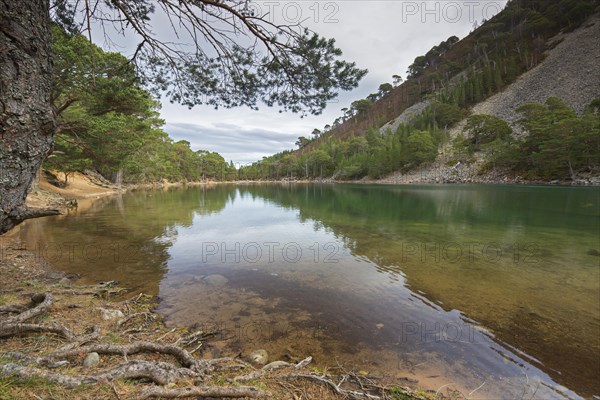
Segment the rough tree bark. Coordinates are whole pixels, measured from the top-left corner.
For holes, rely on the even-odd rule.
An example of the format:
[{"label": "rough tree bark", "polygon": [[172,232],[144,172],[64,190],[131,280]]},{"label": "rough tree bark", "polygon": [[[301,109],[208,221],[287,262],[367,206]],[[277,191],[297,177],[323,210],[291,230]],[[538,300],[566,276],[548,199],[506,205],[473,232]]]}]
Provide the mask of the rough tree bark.
[{"label": "rough tree bark", "polygon": [[0,0],[0,235],[25,219],[58,213],[52,210],[38,210],[28,209],[25,204],[26,195],[39,167],[51,150],[55,128],[55,119],[50,102],[51,80],[51,52],[49,8],[48,0]]}]

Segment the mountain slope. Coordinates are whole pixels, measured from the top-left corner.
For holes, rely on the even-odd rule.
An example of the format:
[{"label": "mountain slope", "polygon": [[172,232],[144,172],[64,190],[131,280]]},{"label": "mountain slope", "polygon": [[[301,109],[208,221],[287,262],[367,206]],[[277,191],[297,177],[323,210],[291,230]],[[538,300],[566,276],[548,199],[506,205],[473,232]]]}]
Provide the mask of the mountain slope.
[{"label": "mountain slope", "polygon": [[596,14],[586,21],[583,26],[570,33],[562,33],[551,39],[549,43],[559,43],[547,52],[547,56],[541,64],[523,74],[503,91],[472,107],[472,114],[485,114],[494,115],[513,123],[518,117],[514,110],[521,105],[527,103],[543,103],[548,98],[553,96],[563,99],[567,105],[574,108],[580,115],[593,99],[600,96],[600,16]]},{"label": "mountain slope", "polygon": [[[354,180],[363,178],[380,179],[391,174],[392,180],[423,182],[497,181],[506,177],[515,178],[520,174],[531,180],[577,179],[600,175],[600,142],[600,70],[597,66],[600,62],[600,0],[560,0],[551,3],[538,0],[513,0],[497,15],[462,40],[452,36],[415,60],[409,68],[409,78],[400,85],[381,84],[378,92],[357,101],[323,132],[315,129],[313,139],[298,138],[298,150],[279,153],[243,169],[241,176],[254,179],[307,178]],[[546,113],[546,118],[529,125],[527,133],[518,121],[524,116],[517,108],[530,103],[539,103],[528,107],[531,118]],[[480,130],[487,130],[486,137],[480,137]]]}]

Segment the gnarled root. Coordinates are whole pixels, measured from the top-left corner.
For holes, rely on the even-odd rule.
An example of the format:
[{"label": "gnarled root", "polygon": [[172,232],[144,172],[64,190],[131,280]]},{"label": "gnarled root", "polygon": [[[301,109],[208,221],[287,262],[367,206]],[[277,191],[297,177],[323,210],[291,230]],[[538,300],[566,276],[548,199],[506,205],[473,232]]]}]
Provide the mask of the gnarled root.
[{"label": "gnarled root", "polygon": [[184,379],[195,378],[197,374],[186,368],[179,368],[164,362],[151,362],[143,360],[132,360],[96,374],[92,377],[88,376],[72,376],[50,372],[37,368],[29,367],[11,363],[0,365],[0,376],[10,376],[22,379],[29,379],[33,378],[44,379],[50,382],[69,387],[74,387],[84,384],[94,384],[105,381],[110,382],[119,379],[135,379],[146,378],[160,385],[164,385]]},{"label": "gnarled root", "polygon": [[38,293],[31,296],[32,303],[33,307],[25,310],[19,313],[18,315],[7,318],[3,322],[7,324],[11,324],[22,323],[35,317],[44,314],[50,307],[54,303],[54,298],[51,293]]},{"label": "gnarled root", "polygon": [[86,353],[95,352],[101,354],[121,355],[126,356],[141,353],[158,353],[173,356],[185,367],[197,370],[201,369],[201,365],[200,361],[196,359],[187,351],[177,346],[171,345],[163,345],[151,342],[141,341],[126,345],[119,345],[103,343],[91,344],[77,348],[55,352],[49,355],[52,358],[65,358],[75,356],[82,353]]},{"label": "gnarled root", "polygon": [[70,341],[75,339],[75,334],[68,329],[62,326],[51,325],[31,324],[24,322],[46,313],[55,300],[51,293],[38,293],[31,296],[32,306],[28,308],[23,306],[16,305],[3,307],[5,310],[10,309],[14,311],[22,309],[18,314],[7,318],[0,321],[0,338],[9,337],[33,332],[36,333],[54,333]]},{"label": "gnarled root", "polygon": [[11,363],[8,364],[0,365],[0,377],[14,377],[22,380],[26,380],[34,378],[41,379],[64,386],[73,388],[85,383],[94,383],[97,381],[93,378],[78,376],[71,376],[50,372],[37,368],[29,367]]},{"label": "gnarled root", "polygon": [[181,380],[197,377],[198,374],[187,368],[178,368],[171,364],[164,362],[153,362],[142,360],[130,360],[95,376],[100,381],[112,381],[118,379],[133,379],[146,378],[160,385],[164,385]]},{"label": "gnarled root", "polygon": [[4,338],[29,333],[51,333],[56,334],[70,341],[74,340],[76,336],[73,332],[63,326],[20,323],[16,323],[10,324],[0,323],[0,338]]},{"label": "gnarled root", "polygon": [[21,313],[27,310],[27,307],[23,305],[4,305],[0,306],[0,314],[13,313]]},{"label": "gnarled root", "polygon": [[100,328],[97,326],[93,326],[86,335],[76,338],[77,340],[70,342],[54,352],[65,352],[79,347],[90,342],[99,338],[100,336]]},{"label": "gnarled root", "polygon": [[69,361],[56,361],[43,357],[36,357],[27,355],[20,352],[5,352],[0,354],[0,356],[3,358],[12,360],[26,366],[42,366],[48,368],[58,368],[67,365]]},{"label": "gnarled root", "polygon": [[170,388],[152,387],[148,388],[143,391],[138,398],[139,400],[154,398],[185,398],[189,397],[214,398],[262,398],[270,396],[270,393],[261,390],[255,387],[248,386],[232,387],[206,387],[192,386],[190,387],[178,388],[168,389]]}]

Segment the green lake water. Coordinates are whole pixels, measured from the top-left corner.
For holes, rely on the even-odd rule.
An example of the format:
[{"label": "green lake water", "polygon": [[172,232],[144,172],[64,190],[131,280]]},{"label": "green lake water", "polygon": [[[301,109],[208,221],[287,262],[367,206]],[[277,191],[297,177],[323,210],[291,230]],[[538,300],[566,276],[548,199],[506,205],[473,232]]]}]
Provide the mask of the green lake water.
[{"label": "green lake water", "polygon": [[216,338],[206,346],[204,356],[245,353],[264,347],[274,359],[299,359],[311,354],[320,366],[338,366],[396,377],[401,384],[405,378],[434,389],[450,383],[472,398],[572,398],[600,396],[600,191],[596,188],[505,186],[423,186],[293,185],[232,185],[131,193],[97,201],[91,208],[61,216],[29,221],[20,228],[21,242],[55,269],[82,274],[85,282],[117,279],[124,286],[160,297],[159,310],[169,324],[220,331]]}]

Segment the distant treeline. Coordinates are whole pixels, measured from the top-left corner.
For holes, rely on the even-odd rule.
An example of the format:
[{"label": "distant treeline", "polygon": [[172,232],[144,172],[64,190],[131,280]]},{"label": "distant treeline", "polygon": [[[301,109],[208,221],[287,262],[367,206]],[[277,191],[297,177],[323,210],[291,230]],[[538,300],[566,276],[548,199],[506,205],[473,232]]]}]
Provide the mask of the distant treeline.
[{"label": "distant treeline", "polygon": [[406,171],[435,160],[441,145],[449,143],[450,151],[445,161],[451,166],[459,162],[471,162],[475,151],[485,152],[487,162],[484,168],[490,169],[501,168],[511,170],[528,178],[560,179],[575,176],[575,171],[592,171],[600,168],[600,99],[595,99],[581,118],[559,98],[549,98],[545,104],[527,104],[518,109],[522,117],[518,124],[528,133],[520,138],[512,134],[512,128],[503,119],[488,115],[471,115],[467,120],[464,133],[449,142],[445,130],[435,127],[448,119],[456,120],[461,114],[460,109],[448,107],[442,103],[434,103],[430,109],[436,113],[434,126],[427,128],[425,113],[418,117],[410,124],[402,124],[394,131],[389,130],[383,134],[373,127],[365,136],[353,136],[344,141],[334,137],[324,142],[314,150],[297,155],[290,151],[281,153],[240,169],[240,177],[248,179],[315,178],[358,179],[363,177],[380,178],[394,171]]}]

